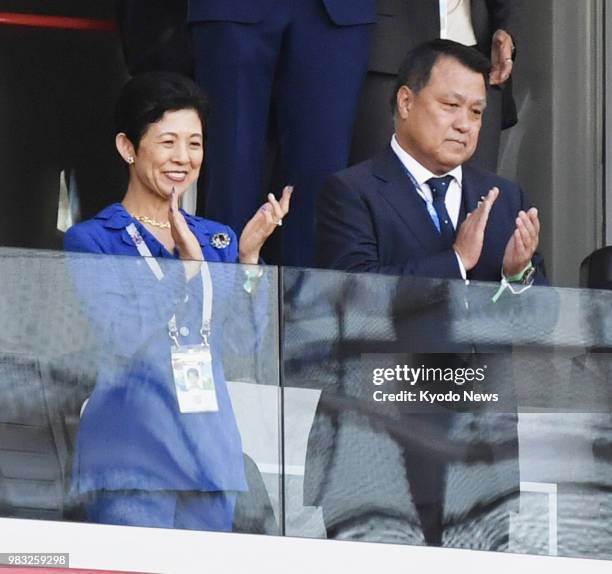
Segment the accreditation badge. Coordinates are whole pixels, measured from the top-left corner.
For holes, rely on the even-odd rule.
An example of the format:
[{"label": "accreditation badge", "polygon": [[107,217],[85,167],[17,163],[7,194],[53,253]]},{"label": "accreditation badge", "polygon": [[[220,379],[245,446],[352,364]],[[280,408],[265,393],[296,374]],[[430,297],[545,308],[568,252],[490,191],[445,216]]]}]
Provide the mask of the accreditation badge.
[{"label": "accreditation badge", "polygon": [[219,410],[213,374],[210,347],[206,345],[195,345],[191,346],[172,347],[171,354],[171,359],[175,388],[179,409],[181,413],[217,412]]}]

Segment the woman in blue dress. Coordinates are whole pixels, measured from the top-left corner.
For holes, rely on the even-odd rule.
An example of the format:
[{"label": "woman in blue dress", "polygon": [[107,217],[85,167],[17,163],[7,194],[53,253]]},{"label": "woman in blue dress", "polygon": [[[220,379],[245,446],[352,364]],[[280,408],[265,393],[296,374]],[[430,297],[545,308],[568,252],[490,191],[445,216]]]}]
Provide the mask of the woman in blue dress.
[{"label": "woman in blue dress", "polygon": [[[95,254],[131,255],[135,258],[71,256],[70,264],[79,296],[100,340],[100,362],[95,388],[82,414],[73,469],[73,494],[86,497],[86,515],[91,522],[230,531],[237,492],[246,490],[241,442],[223,374],[221,337],[230,307],[235,315],[241,305],[236,300],[256,296],[257,270],[232,267],[219,265],[215,262],[258,264],[261,247],[287,214],[292,189],[287,186],[278,202],[272,194],[245,227],[239,240],[229,226],[190,215],[178,208],[180,197],[197,180],[204,157],[206,100],[192,80],[171,73],[151,73],[134,77],[124,88],[116,108],[116,146],[129,171],[129,185],[122,202],[110,205],[90,220],[75,225],[65,234],[65,250]],[[198,375],[203,384],[188,385],[187,374]],[[257,314],[258,303],[254,301],[251,312]],[[234,285],[239,285],[240,294],[235,298]]]}]

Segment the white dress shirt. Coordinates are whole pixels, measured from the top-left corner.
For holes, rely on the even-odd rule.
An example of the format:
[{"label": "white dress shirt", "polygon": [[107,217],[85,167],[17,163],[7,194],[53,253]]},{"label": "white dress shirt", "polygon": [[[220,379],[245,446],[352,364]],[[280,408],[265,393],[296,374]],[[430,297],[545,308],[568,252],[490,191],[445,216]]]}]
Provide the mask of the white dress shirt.
[{"label": "white dress shirt", "polygon": [[471,0],[439,0],[440,12],[440,38],[453,40],[467,46],[475,46],[477,43],[471,19]]},{"label": "white dress shirt", "polygon": [[[436,175],[423,166],[402,148],[397,140],[395,133],[391,141],[391,147],[394,152],[402,164],[413,177],[417,185],[417,191],[427,205],[428,213],[433,209],[433,196],[430,187],[426,182],[432,178],[448,175],[453,177],[446,193],[445,200],[445,206],[449,215],[452,225],[456,230],[462,201],[462,167],[458,166],[447,173],[440,175]],[[466,270],[458,254],[455,252],[463,280],[466,279]]]}]

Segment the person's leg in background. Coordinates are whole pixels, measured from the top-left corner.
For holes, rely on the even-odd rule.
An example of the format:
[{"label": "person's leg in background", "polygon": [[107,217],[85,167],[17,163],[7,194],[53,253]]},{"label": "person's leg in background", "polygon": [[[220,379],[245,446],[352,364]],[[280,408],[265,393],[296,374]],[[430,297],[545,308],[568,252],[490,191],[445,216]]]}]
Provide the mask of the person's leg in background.
[{"label": "person's leg in background", "polygon": [[210,99],[211,110],[206,128],[206,144],[204,166],[204,193],[198,193],[198,214],[228,224],[240,235],[242,228],[264,202],[262,186],[264,158],[272,86],[286,20],[287,11],[280,9],[285,3],[279,3],[279,10],[272,11],[269,18],[257,24],[246,24],[231,22],[200,22],[192,25],[195,54],[196,79]]},{"label": "person's leg in background", "polygon": [[314,210],[316,197],[327,177],[347,166],[351,136],[359,95],[367,67],[370,26],[366,24],[347,26],[339,26],[333,23],[320,0],[310,0],[294,3],[291,27],[283,44],[282,57],[279,69],[278,122],[284,180],[294,186],[290,212],[283,225],[283,264],[310,268],[314,263]]},{"label": "person's leg in background", "polygon": [[430,546],[441,546],[444,525],[443,520],[444,500],[447,470],[447,463],[442,449],[438,452],[433,452],[426,447],[427,443],[444,445],[448,440],[448,431],[452,425],[453,415],[449,413],[414,413],[406,415],[405,424],[410,425],[423,429],[428,440],[418,444],[406,445],[404,451],[405,470],[425,541]]}]

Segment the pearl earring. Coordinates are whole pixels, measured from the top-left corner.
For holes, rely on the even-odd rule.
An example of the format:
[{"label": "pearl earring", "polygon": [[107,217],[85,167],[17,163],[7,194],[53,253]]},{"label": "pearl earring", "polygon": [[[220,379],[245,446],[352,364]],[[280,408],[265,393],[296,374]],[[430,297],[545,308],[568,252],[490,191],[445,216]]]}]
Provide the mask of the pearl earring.
[{"label": "pearl earring", "polygon": [[135,163],[133,162],[135,161],[133,156],[128,156],[127,161],[127,163],[131,165],[131,164]]}]

